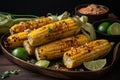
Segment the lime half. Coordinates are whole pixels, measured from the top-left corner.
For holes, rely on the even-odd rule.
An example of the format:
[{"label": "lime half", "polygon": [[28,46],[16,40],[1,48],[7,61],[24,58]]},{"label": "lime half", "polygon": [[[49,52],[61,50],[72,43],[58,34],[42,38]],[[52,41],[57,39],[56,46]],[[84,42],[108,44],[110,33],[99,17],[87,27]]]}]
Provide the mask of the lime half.
[{"label": "lime half", "polygon": [[106,59],[99,59],[97,60],[85,62],[83,64],[85,68],[91,71],[96,71],[102,69],[106,64]]},{"label": "lime half", "polygon": [[51,61],[45,60],[40,60],[36,62],[35,65],[39,65],[38,66],[47,68],[49,66],[50,62]]},{"label": "lime half", "polygon": [[112,35],[120,35],[120,23],[115,22],[109,26],[107,30],[107,34]]}]

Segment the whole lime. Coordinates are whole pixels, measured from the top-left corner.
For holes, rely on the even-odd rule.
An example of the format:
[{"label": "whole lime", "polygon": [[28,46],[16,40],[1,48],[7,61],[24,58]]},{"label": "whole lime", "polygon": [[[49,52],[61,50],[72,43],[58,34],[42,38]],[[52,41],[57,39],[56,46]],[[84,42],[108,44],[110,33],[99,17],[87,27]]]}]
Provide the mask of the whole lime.
[{"label": "whole lime", "polygon": [[105,22],[101,23],[98,27],[98,31],[102,33],[106,33],[107,32],[107,28],[110,26],[110,22]]},{"label": "whole lime", "polygon": [[19,48],[15,48],[12,52],[12,56],[13,54],[14,56],[23,60],[28,60],[29,58],[27,51],[26,52],[25,48],[21,47],[17,47]]}]

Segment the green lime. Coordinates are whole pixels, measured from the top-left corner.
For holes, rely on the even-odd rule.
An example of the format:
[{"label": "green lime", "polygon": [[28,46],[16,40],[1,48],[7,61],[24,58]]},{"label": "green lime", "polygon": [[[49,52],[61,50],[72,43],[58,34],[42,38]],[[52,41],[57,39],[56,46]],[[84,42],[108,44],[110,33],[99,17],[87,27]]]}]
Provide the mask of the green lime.
[{"label": "green lime", "polygon": [[40,60],[36,62],[35,65],[39,65],[38,66],[47,68],[49,66],[50,62],[51,61],[45,60]]},{"label": "green lime", "polygon": [[107,34],[112,35],[120,35],[120,23],[115,22],[109,26],[107,30]]},{"label": "green lime", "polygon": [[28,60],[29,59],[27,51],[26,52],[25,48],[21,47],[17,47],[19,48],[15,48],[12,52],[12,56],[13,54],[14,56],[23,60]]},{"label": "green lime", "polygon": [[102,33],[106,33],[107,29],[110,25],[110,22],[105,22],[101,23],[98,27],[98,31]]},{"label": "green lime", "polygon": [[93,71],[96,71],[102,69],[106,64],[106,59],[99,59],[97,60],[85,62],[82,64],[84,65],[86,69]]}]

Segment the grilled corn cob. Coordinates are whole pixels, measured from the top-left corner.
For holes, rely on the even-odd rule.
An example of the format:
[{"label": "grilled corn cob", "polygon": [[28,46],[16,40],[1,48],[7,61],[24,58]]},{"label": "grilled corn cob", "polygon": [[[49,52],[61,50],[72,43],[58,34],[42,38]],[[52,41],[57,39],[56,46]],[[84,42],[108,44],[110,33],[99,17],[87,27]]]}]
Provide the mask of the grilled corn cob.
[{"label": "grilled corn cob", "polygon": [[35,46],[41,45],[47,43],[52,42],[50,41],[55,41],[55,40],[71,36],[75,35],[78,28],[79,27],[76,21],[71,18],[68,18],[57,22],[51,23],[35,30],[29,33],[28,36],[28,40],[30,44],[30,45]]},{"label": "grilled corn cob", "polygon": [[18,47],[23,45],[23,41],[27,39],[27,36],[29,32],[19,32],[21,33],[17,33],[9,36],[6,41],[6,47],[11,48],[13,48]]},{"label": "grilled corn cob", "polygon": [[88,37],[82,34],[72,37],[70,37],[63,39],[53,42],[50,43],[36,48],[35,51],[35,53],[37,60],[44,59],[52,60],[53,59],[62,58],[64,52],[70,49],[70,47],[74,47],[79,46],[83,44],[84,44],[89,41]]},{"label": "grilled corn cob", "polygon": [[11,35],[12,34],[22,32],[27,29],[31,30],[36,29],[47,24],[58,21],[59,20],[65,19],[69,17],[70,15],[70,13],[69,13],[66,11],[60,15],[56,16],[58,15],[53,15],[50,13],[47,17],[43,17],[33,20],[26,22],[22,22],[11,27],[10,30]]},{"label": "grilled corn cob", "polygon": [[10,28],[10,33],[13,34],[17,33],[22,32],[25,30],[29,29],[30,30],[36,29],[42,26],[53,22],[52,19],[45,17],[41,17],[43,18],[40,18],[26,22],[21,22],[17,24],[16,24]]},{"label": "grilled corn cob", "polygon": [[28,40],[25,40],[23,43],[24,48],[25,48],[29,55],[34,55],[35,53],[35,46],[32,46],[30,45]]},{"label": "grilled corn cob", "polygon": [[76,67],[80,65],[84,62],[89,61],[100,58],[106,55],[107,55],[111,48],[111,46],[110,42],[106,41],[108,40],[100,39],[102,40],[96,40],[88,43],[82,46],[76,48],[72,48],[72,49],[64,53],[63,58],[64,65],[68,68],[72,68]]}]

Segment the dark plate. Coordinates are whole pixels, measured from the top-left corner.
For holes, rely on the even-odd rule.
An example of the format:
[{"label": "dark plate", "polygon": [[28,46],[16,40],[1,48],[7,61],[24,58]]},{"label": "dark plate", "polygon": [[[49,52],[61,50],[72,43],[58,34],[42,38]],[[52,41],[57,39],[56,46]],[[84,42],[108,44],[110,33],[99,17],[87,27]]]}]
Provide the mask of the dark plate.
[{"label": "dark plate", "polygon": [[120,55],[119,52],[120,54],[120,49],[117,48],[120,48],[120,42],[116,45],[112,49],[109,54],[105,57],[107,60],[107,64],[103,69],[96,71],[64,71],[54,70],[46,68],[39,67],[35,65],[22,60],[17,58],[12,55],[11,54],[8,49],[4,46],[4,42],[7,36],[8,38],[9,34],[10,33],[6,33],[6,34],[2,36],[0,43],[0,45],[4,54],[6,57],[7,58],[9,59],[18,65],[29,70],[33,71],[37,73],[43,74],[49,76],[55,77],[55,78],[70,79],[90,79],[88,80],[98,78],[102,76],[107,73],[107,72],[111,70],[111,69],[114,65],[118,59]]},{"label": "dark plate", "polygon": [[101,33],[97,31],[99,30],[97,30],[99,25],[103,22],[110,22],[112,25],[113,22],[117,22],[120,23],[120,20],[118,19],[110,19],[106,18],[108,19],[104,19],[93,22],[93,25],[95,29],[96,33],[97,36],[98,34],[97,38],[101,38],[108,39],[110,41],[116,42],[116,43],[120,42],[120,35],[109,35],[105,33]]}]

